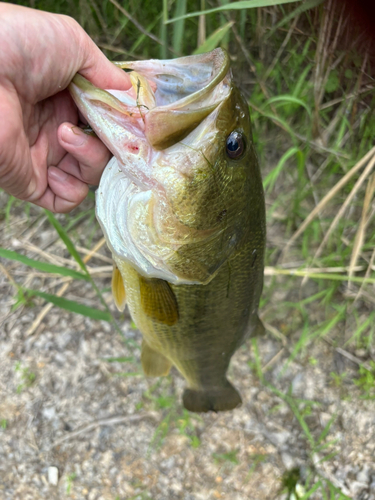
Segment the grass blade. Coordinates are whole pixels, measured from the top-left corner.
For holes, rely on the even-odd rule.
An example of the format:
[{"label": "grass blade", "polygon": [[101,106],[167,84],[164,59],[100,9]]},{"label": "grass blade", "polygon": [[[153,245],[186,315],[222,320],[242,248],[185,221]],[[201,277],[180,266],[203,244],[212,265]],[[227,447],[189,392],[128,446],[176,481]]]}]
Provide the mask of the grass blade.
[{"label": "grass blade", "polygon": [[107,312],[99,310],[96,308],[92,308],[71,300],[60,297],[56,295],[46,293],[31,289],[25,289],[24,291],[26,296],[31,297],[36,296],[40,297],[53,304],[61,308],[71,312],[80,314],[95,320],[102,320],[110,322],[112,318],[110,314]]},{"label": "grass blade", "polygon": [[[86,274],[89,280],[98,296],[101,303],[106,310],[106,312],[96,311],[101,317],[91,316],[94,314],[95,310],[82,305],[81,310],[87,312],[80,312],[80,310],[73,310],[76,312],[86,315],[95,319],[103,319],[108,321],[112,321],[116,328],[120,333],[120,330],[113,316],[112,315],[108,306],[104,300],[102,294],[89,273],[84,263],[70,238],[65,230],[50,211],[45,210],[46,213],[49,220],[54,227],[65,244],[70,253],[77,262],[81,268]],[[68,301],[65,305],[65,299],[60,303],[55,303],[54,300],[45,299],[63,308],[74,307],[72,301]],[[52,295],[51,298],[56,297]],[[74,309],[67,309],[70,310]]]},{"label": "grass blade", "polygon": [[315,491],[319,489],[322,485],[321,480],[319,480],[312,488],[301,497],[300,496],[300,500],[308,500]]},{"label": "grass blade", "polygon": [[285,399],[286,401],[289,405],[296,418],[305,434],[306,437],[312,449],[315,447],[315,442],[310,430],[306,422],[300,412],[297,405],[292,397],[286,395]]},{"label": "grass blade", "polygon": [[[264,117],[269,119],[280,126],[280,127],[290,135],[291,139],[296,146],[297,143],[297,139],[295,133],[285,120],[278,116],[274,114],[265,112],[262,110],[253,108],[258,111]],[[250,101],[249,106],[253,107],[253,105]]]},{"label": "grass blade", "polygon": [[160,58],[163,59],[167,59],[168,55],[167,42],[167,26],[166,26],[168,19],[168,4],[167,0],[163,0],[163,13],[162,18],[160,24],[160,38],[162,42],[162,44],[160,48]]},{"label": "grass blade", "polygon": [[204,43],[197,48],[192,54],[199,54],[211,51],[217,47],[233,25],[235,21],[230,21],[215,31],[206,39]]},{"label": "grass blade", "polygon": [[7,226],[9,225],[10,217],[10,213],[13,203],[16,199],[15,197],[10,195],[7,203],[5,209],[5,219]]},{"label": "grass blade", "polygon": [[312,449],[316,448],[315,447],[315,442],[310,430],[306,422],[301,414],[299,410],[296,402],[292,396],[285,394],[272,385],[266,381],[265,386],[267,387],[275,394],[288,404],[290,408],[304,432],[307,439]]},{"label": "grass blade", "polygon": [[316,206],[289,240],[284,250],[285,253],[297,238],[306,228],[311,222],[323,209],[330,200],[337,194],[340,189],[346,185],[356,172],[360,170],[363,166],[374,154],[375,157],[375,146],[370,151],[351,168],[340,180],[323,198]]},{"label": "grass blade", "polygon": [[88,275],[88,272],[85,265],[75,247],[73,243],[70,239],[67,233],[63,227],[52,213],[46,209],[45,212],[49,221],[53,226],[56,230],[59,236],[64,243],[72,257],[73,257],[84,272]]},{"label": "grass blade", "polygon": [[135,362],[135,360],[133,356],[131,357],[114,357],[102,358],[102,360],[110,363],[115,362],[124,363],[131,362]]},{"label": "grass blade", "polygon": [[[181,19],[175,23],[173,29],[173,38],[172,42],[173,48],[175,52],[180,53],[182,52],[184,29],[185,19]],[[176,3],[175,13],[175,17],[183,17],[186,12],[186,0],[177,0]]]},{"label": "grass blade", "polygon": [[281,21],[274,26],[266,36],[266,39],[270,38],[278,29],[286,24],[295,17],[312,8],[316,7],[321,4],[325,0],[307,0],[302,4],[300,5],[290,13],[284,17]]},{"label": "grass blade", "polygon": [[302,153],[298,148],[292,147],[281,157],[276,167],[269,172],[269,173],[265,178],[263,184],[265,190],[268,186],[272,190],[286,162],[291,156],[296,155],[301,155]]},{"label": "grass blade", "polygon": [[[349,278],[347,274],[343,275],[328,273],[324,273],[310,272],[309,268],[305,269],[286,269],[269,266],[265,266],[265,275],[268,276],[281,275],[285,275],[303,277],[307,277],[311,279],[319,279],[337,281],[348,281]],[[350,278],[351,282],[363,284],[364,283],[375,284],[375,278],[358,277],[354,277]]]},{"label": "grass blade", "polygon": [[178,17],[172,18],[166,21],[166,24],[172,23],[180,20],[190,18],[222,11],[237,10],[265,7],[273,6],[290,3],[295,3],[296,0],[249,0],[247,1],[240,1],[226,4],[212,9],[190,13]]},{"label": "grass blade", "polygon": [[[130,49],[129,52],[130,54],[134,54],[135,52],[145,39],[147,39],[147,35],[143,33],[142,33],[133,44]],[[160,20],[162,18],[162,14],[161,14],[155,18],[152,22],[152,23],[147,26],[146,30],[147,32],[151,32],[152,30]]]},{"label": "grass blade", "polygon": [[10,260],[16,261],[43,272],[54,274],[59,274],[64,276],[68,276],[74,279],[84,280],[88,281],[89,279],[87,275],[71,269],[60,266],[55,265],[29,258],[14,251],[4,249],[0,247],[0,257]]},{"label": "grass blade", "polygon": [[286,104],[290,103],[299,105],[305,108],[310,117],[312,116],[312,112],[309,106],[302,100],[294,96],[288,95],[278,95],[280,96],[275,96],[267,100],[266,104],[280,103],[286,103]]},{"label": "grass blade", "polygon": [[319,258],[331,234],[336,227],[340,219],[343,217],[344,213],[351,201],[353,199],[363,183],[369,176],[373,169],[375,165],[375,155],[374,155],[356,182],[350,193],[338,211],[329,228],[326,232],[324,236],[323,240],[320,245],[314,256],[313,261],[318,258]]},{"label": "grass blade", "polygon": [[337,416],[336,412],[335,414],[333,414],[324,428],[317,440],[317,444],[320,444],[327,436],[331,427]]}]

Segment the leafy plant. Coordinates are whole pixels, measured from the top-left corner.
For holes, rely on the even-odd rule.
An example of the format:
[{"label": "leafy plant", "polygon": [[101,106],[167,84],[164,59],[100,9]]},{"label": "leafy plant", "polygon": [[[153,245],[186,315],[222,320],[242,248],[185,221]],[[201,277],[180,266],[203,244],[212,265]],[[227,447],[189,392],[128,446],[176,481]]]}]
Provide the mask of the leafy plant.
[{"label": "leafy plant", "polygon": [[32,386],[36,379],[36,374],[32,371],[31,371],[29,367],[22,367],[21,363],[18,360],[15,365],[15,371],[19,373],[21,381],[21,382],[17,387],[17,393],[21,393],[24,389],[29,387]]},{"label": "leafy plant", "polygon": [[367,399],[375,399],[375,362],[370,359],[369,364],[371,369],[368,369],[363,366],[359,366],[359,377],[353,380],[356,385],[363,390],[364,394],[360,398]]}]

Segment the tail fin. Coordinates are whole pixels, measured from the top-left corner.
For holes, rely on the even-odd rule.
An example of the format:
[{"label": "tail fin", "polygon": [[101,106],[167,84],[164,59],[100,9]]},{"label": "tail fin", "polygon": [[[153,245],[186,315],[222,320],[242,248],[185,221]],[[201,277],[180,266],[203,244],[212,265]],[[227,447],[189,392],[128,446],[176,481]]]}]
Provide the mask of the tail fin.
[{"label": "tail fin", "polygon": [[235,388],[227,381],[225,387],[216,387],[199,390],[189,389],[185,389],[183,396],[183,404],[186,409],[193,412],[203,412],[214,411],[214,412],[231,410],[239,406],[242,402],[241,397]]}]

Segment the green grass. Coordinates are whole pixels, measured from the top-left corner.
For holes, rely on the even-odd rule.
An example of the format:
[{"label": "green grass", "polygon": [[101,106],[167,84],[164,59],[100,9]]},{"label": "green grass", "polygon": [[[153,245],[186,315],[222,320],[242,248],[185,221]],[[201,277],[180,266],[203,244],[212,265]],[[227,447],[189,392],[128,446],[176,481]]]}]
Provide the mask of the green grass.
[{"label": "green grass", "polygon": [[[260,308],[264,321],[273,326],[288,345],[288,355],[281,360],[280,378],[295,360],[304,360],[313,367],[319,364],[319,357],[310,356],[310,347],[326,342],[354,353],[359,349],[362,353],[353,382],[360,399],[375,399],[375,367],[370,355],[374,345],[374,293],[375,275],[370,265],[375,244],[375,226],[373,218],[369,218],[357,262],[358,269],[352,274],[349,287],[348,270],[363,209],[365,193],[370,177],[366,179],[333,230],[319,256],[315,255],[339,209],[353,190],[364,167],[351,178],[330,200],[291,245],[287,244],[315,207],[372,147],[375,127],[375,103],[369,58],[359,41],[346,46],[347,32],[333,18],[329,34],[322,29],[330,13],[319,0],[292,3],[272,2],[279,4],[265,9],[244,9],[255,2],[206,2],[205,18],[206,38],[198,44],[198,29],[202,2],[182,0],[147,2],[124,1],[121,5],[130,15],[132,20],[110,0],[98,3],[69,0],[35,0],[32,5],[40,9],[69,14],[76,18],[110,59],[173,57],[201,52],[222,45],[231,53],[234,76],[248,101],[252,116],[254,139],[262,170],[267,204],[268,243],[266,257],[267,274]],[[98,233],[91,198],[84,207],[69,215],[56,217],[46,212],[46,224],[50,224],[72,263],[70,267],[56,265],[20,250],[0,249],[1,261],[21,264],[44,274],[44,285],[59,276],[78,282],[88,282],[96,296],[96,306],[91,306],[57,296],[57,286],[50,291],[27,287],[19,279],[14,281],[15,306],[29,307],[42,298],[70,311],[117,324],[98,286],[89,272],[77,247],[82,244],[82,227],[85,232],[85,245],[91,249]],[[324,460],[333,460],[329,436],[334,420],[330,420],[319,436],[310,428],[309,417],[317,408],[317,402],[300,401],[291,394],[288,387],[278,388],[268,382],[255,340],[250,365],[260,383],[289,407],[305,438],[307,447],[306,474],[302,477],[299,470],[290,472],[282,481],[283,490],[296,498],[343,499],[347,497],[325,478],[321,476],[314,460],[317,454]],[[168,434],[174,432],[186,435],[192,448],[200,448],[196,418],[184,411],[169,389],[170,381],[168,377],[165,382],[158,382],[145,393],[138,406],[160,411],[163,417],[151,441],[151,449],[160,447]],[[10,197],[0,216],[10,228],[13,214],[22,212],[29,221],[36,217],[33,207]],[[348,397],[347,373],[331,372],[331,383],[338,388],[342,399]],[[232,451],[214,456],[213,460],[231,461]],[[111,358],[107,362],[127,362],[128,358]],[[143,33],[138,29],[132,18],[143,26]],[[25,386],[28,375],[21,371]]]},{"label": "green grass", "polygon": [[221,464],[238,465],[240,462],[237,456],[238,452],[237,448],[228,452],[218,453],[213,453],[213,458],[215,463],[217,464]]},{"label": "green grass", "polygon": [[143,395],[142,401],[139,405],[139,408],[155,410],[161,412],[162,417],[154,432],[150,442],[148,453],[150,454],[154,451],[157,451],[164,443],[167,436],[171,434],[177,434],[185,437],[188,444],[191,448],[195,449],[199,447],[201,443],[198,433],[198,428],[202,420],[201,416],[187,411],[182,407],[181,402],[176,399],[172,386],[172,377],[168,376],[157,380]]},{"label": "green grass", "polygon": [[375,400],[375,362],[371,360],[369,363],[371,368],[370,370],[364,367],[365,366],[360,366],[359,370],[359,374],[358,378],[353,381],[362,391],[362,399],[370,399]]},{"label": "green grass", "polygon": [[36,373],[32,371],[29,367],[23,367],[19,361],[17,361],[15,365],[15,370],[19,375],[20,383],[18,384],[16,392],[19,394],[24,390],[32,386],[34,383],[36,379]]},{"label": "green grass", "polygon": [[66,494],[70,496],[72,494],[73,484],[74,480],[76,479],[77,475],[76,473],[72,473],[66,476]]}]

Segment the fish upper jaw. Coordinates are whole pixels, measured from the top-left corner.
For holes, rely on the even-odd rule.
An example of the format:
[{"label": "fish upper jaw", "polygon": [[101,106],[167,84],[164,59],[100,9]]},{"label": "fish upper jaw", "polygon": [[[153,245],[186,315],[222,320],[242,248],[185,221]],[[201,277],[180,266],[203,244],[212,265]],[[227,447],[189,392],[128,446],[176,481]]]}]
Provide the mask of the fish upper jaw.
[{"label": "fish upper jaw", "polygon": [[[144,131],[144,123],[138,108],[134,103],[134,99],[130,92],[117,92],[111,93],[97,88],[80,75],[76,75],[68,88],[79,109],[102,141],[117,159],[119,168],[124,168],[124,173],[134,182],[141,186],[148,187],[153,174],[149,165],[149,157],[152,149],[147,140]],[[121,100],[117,97],[121,94]]]}]

